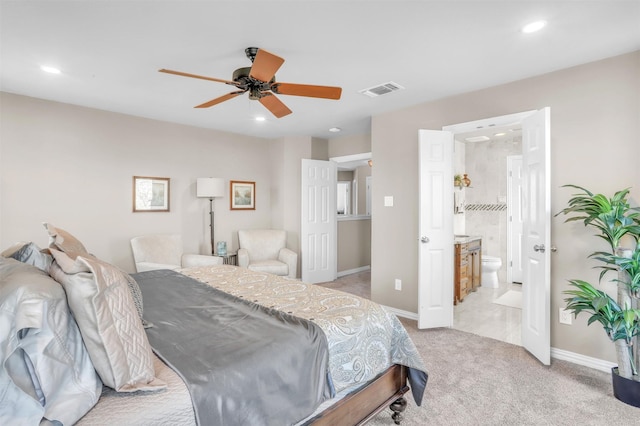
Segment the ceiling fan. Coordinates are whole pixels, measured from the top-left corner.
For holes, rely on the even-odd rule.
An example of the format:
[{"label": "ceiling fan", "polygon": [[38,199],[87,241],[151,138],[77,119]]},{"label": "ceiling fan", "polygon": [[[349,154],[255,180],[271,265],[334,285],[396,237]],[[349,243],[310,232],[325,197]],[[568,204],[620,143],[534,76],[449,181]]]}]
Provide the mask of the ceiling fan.
[{"label": "ceiling fan", "polygon": [[277,118],[284,117],[292,112],[275,94],[332,99],[336,100],[340,99],[342,89],[340,87],[311,85],[277,82],[274,75],[283,63],[284,59],[265,50],[254,47],[248,47],[245,51],[246,55],[252,62],[252,66],[240,68],[234,71],[231,81],[160,68],[159,72],[229,84],[239,89],[232,92],[196,106],[194,108],[208,108],[248,92],[249,99],[257,100],[271,112]]}]

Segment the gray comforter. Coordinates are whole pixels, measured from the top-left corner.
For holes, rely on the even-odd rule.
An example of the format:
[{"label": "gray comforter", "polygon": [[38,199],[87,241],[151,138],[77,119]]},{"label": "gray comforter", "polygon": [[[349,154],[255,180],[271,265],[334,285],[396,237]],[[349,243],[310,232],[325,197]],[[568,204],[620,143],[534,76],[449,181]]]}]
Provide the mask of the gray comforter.
[{"label": "gray comforter", "polygon": [[133,275],[142,290],[146,319],[155,325],[146,332],[154,351],[182,377],[190,391],[199,425],[276,425],[293,424],[304,418],[333,393],[329,375],[327,340],[321,328],[309,321],[235,297],[173,271],[161,270],[140,273]]}]

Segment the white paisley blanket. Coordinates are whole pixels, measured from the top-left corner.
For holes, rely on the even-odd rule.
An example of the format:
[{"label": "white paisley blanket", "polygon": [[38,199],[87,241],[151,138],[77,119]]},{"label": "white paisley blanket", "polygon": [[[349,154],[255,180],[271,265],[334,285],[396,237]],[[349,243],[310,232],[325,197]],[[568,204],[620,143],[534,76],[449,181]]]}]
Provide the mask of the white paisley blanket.
[{"label": "white paisley blanket", "polygon": [[[426,384],[426,370],[417,349],[397,317],[382,306],[369,300],[343,292],[305,283],[298,280],[253,271],[231,265],[220,265],[181,269],[178,272],[237,297],[314,322],[323,330],[328,339],[330,372],[336,392],[354,385],[366,383],[393,364],[401,364],[423,373]],[[423,388],[419,393],[421,398]]]}]

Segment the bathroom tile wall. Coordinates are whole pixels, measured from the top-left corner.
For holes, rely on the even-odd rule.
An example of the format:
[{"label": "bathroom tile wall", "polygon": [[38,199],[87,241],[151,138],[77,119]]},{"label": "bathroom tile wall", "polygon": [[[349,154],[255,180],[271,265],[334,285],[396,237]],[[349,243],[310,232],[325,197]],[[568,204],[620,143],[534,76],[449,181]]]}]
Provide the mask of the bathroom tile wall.
[{"label": "bathroom tile wall", "polygon": [[471,180],[471,187],[464,189],[466,204],[479,204],[498,205],[495,210],[471,210],[467,208],[464,215],[466,233],[470,235],[478,235],[482,236],[483,255],[501,257],[503,266],[499,272],[499,278],[502,283],[506,280],[507,236],[507,216],[506,207],[507,185],[507,156],[522,154],[521,136],[519,134],[483,142],[465,143],[465,172]]},{"label": "bathroom tile wall", "polygon": [[[466,148],[465,143],[455,140],[454,143],[454,175],[463,175],[466,169],[465,160],[465,156]],[[453,226],[455,235],[462,235],[466,234],[466,230],[465,215],[463,211],[456,213],[454,208]],[[454,197],[463,197],[466,195],[466,189],[454,188]]]}]

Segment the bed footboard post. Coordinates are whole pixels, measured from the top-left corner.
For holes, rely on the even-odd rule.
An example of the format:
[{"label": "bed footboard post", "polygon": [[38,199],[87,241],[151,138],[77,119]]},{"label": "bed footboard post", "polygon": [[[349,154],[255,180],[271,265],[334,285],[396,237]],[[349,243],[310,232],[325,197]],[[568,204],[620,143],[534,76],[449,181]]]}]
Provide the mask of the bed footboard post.
[{"label": "bed footboard post", "polygon": [[403,418],[402,412],[406,409],[407,401],[404,397],[401,397],[396,400],[389,406],[393,413],[391,417],[394,421],[396,425],[400,425]]}]

